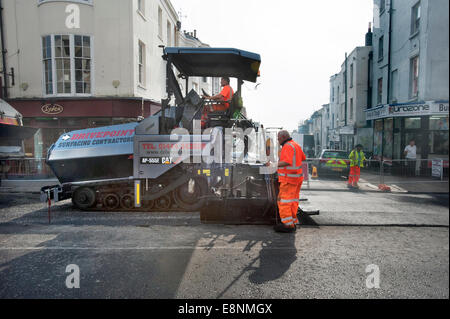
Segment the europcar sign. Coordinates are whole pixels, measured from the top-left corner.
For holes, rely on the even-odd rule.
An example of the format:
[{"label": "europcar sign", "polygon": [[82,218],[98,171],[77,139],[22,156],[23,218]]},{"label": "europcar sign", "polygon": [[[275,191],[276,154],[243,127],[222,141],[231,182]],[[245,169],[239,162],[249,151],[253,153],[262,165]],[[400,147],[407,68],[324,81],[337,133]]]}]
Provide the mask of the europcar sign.
[{"label": "europcar sign", "polygon": [[366,110],[366,120],[372,120],[391,117],[420,116],[435,115],[448,115],[449,111],[449,102],[443,102],[429,101],[424,103],[404,104],[396,104],[384,105],[377,108],[373,109]]}]

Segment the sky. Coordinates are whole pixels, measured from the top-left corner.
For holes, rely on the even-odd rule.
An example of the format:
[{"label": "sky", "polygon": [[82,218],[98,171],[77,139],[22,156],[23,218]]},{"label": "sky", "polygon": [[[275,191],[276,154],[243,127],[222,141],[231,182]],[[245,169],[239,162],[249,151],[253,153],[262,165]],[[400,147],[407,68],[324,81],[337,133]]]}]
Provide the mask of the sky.
[{"label": "sky", "polygon": [[324,104],[329,103],[329,80],[332,75],[338,73],[345,58],[345,53],[350,53],[356,46],[364,46],[365,38],[369,23],[373,21],[373,0],[280,0],[276,1],[262,0],[171,0],[182,22],[182,29],[191,32],[196,29],[198,38],[212,47],[232,47],[261,54],[261,74],[257,88],[255,83],[245,82],[242,94],[248,117],[263,124],[267,127],[282,127],[290,131],[297,129],[299,121],[307,119]]}]

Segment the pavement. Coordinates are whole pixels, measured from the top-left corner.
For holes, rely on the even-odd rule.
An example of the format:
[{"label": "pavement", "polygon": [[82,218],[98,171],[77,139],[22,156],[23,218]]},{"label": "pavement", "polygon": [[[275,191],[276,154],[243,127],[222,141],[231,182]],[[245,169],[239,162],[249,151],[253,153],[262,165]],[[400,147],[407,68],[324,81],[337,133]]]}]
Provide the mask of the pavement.
[{"label": "pavement", "polygon": [[[46,205],[39,202],[38,194],[0,193],[0,298],[220,298],[243,299],[283,298],[290,299],[315,298],[449,298],[449,213],[448,194],[422,194],[320,191],[304,189],[301,196],[309,200],[301,204],[304,210],[320,209],[321,213],[299,227],[295,234],[276,234],[270,226],[205,225],[200,223],[198,212],[186,213],[82,212],[73,207],[69,201],[57,203],[52,207],[52,222],[48,225]],[[80,289],[66,288],[67,265],[78,265],[80,272]],[[379,288],[371,288],[366,284],[374,266],[379,270]]]}]

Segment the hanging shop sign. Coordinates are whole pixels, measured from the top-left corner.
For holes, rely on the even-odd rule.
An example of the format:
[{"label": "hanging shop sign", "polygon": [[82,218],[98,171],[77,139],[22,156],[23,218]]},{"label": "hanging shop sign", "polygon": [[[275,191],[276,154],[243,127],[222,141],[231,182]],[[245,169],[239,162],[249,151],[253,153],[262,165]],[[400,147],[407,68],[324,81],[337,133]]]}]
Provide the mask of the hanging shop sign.
[{"label": "hanging shop sign", "polygon": [[416,103],[394,104],[384,105],[377,108],[373,109],[366,110],[366,120],[372,120],[391,117],[423,116],[436,115],[449,115],[449,101],[442,102],[432,101],[422,103]]},{"label": "hanging shop sign", "polygon": [[60,105],[56,104],[47,104],[42,106],[41,111],[45,114],[52,115],[56,115],[61,113],[64,111],[64,107]]}]

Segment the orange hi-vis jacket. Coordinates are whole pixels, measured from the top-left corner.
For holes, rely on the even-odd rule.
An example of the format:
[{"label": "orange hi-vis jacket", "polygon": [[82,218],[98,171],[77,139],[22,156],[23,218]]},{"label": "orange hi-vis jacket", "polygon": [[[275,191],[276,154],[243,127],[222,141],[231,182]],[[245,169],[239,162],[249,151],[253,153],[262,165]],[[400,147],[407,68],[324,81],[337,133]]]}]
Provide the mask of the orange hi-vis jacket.
[{"label": "orange hi-vis jacket", "polygon": [[[224,98],[223,100],[226,101],[230,101],[233,97],[234,93],[233,90],[230,85],[225,85],[220,93]],[[223,103],[215,104],[214,106],[214,110],[217,111],[223,111],[227,110],[230,106],[230,104],[229,103],[221,102]]]},{"label": "orange hi-vis jacket", "polygon": [[280,183],[298,184],[303,181],[302,166],[302,162],[306,160],[306,156],[301,148],[297,143],[292,140],[288,140],[284,145],[281,150],[280,159],[281,162],[285,162],[290,164],[290,166],[285,167],[278,169],[278,179]]}]

